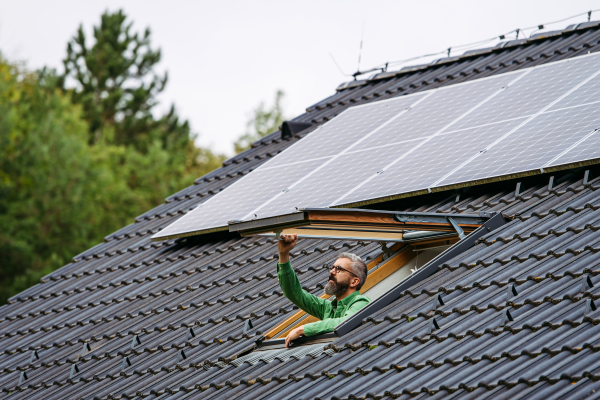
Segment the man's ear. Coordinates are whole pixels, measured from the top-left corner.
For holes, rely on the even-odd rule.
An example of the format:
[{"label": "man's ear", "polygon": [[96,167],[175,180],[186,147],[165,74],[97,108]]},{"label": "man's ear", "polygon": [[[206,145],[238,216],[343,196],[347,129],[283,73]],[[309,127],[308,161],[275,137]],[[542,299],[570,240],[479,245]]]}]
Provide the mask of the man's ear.
[{"label": "man's ear", "polygon": [[359,278],[355,277],[353,277],[350,283],[350,287],[352,288],[356,288],[358,286],[360,282]]}]

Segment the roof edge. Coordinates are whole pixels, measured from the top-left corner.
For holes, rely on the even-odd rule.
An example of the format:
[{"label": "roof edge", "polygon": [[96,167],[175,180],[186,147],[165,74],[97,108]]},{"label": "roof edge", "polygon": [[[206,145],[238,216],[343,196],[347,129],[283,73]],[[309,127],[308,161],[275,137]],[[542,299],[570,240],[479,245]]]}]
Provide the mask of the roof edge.
[{"label": "roof edge", "polygon": [[155,236],[159,233],[150,238],[152,242],[158,242],[175,239],[187,237],[196,236],[227,231],[229,230],[228,226],[224,227],[219,227],[201,230],[187,232],[183,233],[164,236]]}]

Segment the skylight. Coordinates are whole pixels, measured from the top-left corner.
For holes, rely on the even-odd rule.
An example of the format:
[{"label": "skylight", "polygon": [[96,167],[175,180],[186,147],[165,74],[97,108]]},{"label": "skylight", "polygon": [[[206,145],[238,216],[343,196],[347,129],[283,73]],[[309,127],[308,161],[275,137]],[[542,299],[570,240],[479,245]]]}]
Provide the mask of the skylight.
[{"label": "skylight", "polygon": [[[501,214],[489,214],[483,223],[462,239],[458,239],[458,232],[454,232],[454,239],[423,239],[409,244],[405,243],[397,243],[387,252],[371,262],[367,267],[369,272],[366,282],[360,292],[375,294],[372,302],[364,308],[336,327],[334,332],[298,340],[295,345],[310,345],[321,342],[327,342],[346,334],[361,324],[364,319],[385,307],[401,296],[406,289],[417,284],[432,275],[447,261],[466,251],[475,245],[478,239],[507,223]],[[271,349],[283,347],[285,335],[293,328],[317,320],[300,310],[258,339],[256,348]],[[410,217],[413,223],[417,224],[423,221],[430,223],[433,216],[422,213],[403,213],[405,217]],[[438,249],[426,255],[418,264],[417,253],[429,249]],[[323,294],[322,298],[329,297]],[[437,216],[443,217],[444,213]]]}]

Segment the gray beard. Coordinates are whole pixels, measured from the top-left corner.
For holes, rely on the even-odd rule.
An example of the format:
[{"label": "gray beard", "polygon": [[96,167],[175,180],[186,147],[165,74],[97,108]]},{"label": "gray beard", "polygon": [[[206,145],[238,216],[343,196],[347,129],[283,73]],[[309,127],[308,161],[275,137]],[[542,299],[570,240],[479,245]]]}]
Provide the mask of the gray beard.
[{"label": "gray beard", "polygon": [[339,282],[337,283],[329,281],[328,282],[324,288],[324,290],[325,294],[330,295],[336,296],[336,297],[346,292],[349,286],[349,282]]}]

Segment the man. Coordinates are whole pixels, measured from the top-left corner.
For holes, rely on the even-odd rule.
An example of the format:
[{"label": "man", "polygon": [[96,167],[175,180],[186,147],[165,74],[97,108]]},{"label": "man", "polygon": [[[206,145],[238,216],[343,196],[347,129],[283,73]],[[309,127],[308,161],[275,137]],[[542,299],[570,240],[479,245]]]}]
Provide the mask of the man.
[{"label": "man", "polygon": [[290,331],[285,339],[286,347],[290,346],[292,341],[301,336],[312,336],[333,331],[336,326],[369,303],[370,299],[359,292],[367,278],[367,266],[357,255],[350,253],[341,253],[334,264],[329,269],[329,279],[324,289],[326,294],[336,296],[333,301],[322,299],[303,290],[289,260],[289,253],[295,246],[297,242],[297,235],[281,235],[281,239],[278,243],[279,255],[279,261],[277,265],[278,279],[284,295],[298,307],[321,321],[306,324]]}]

